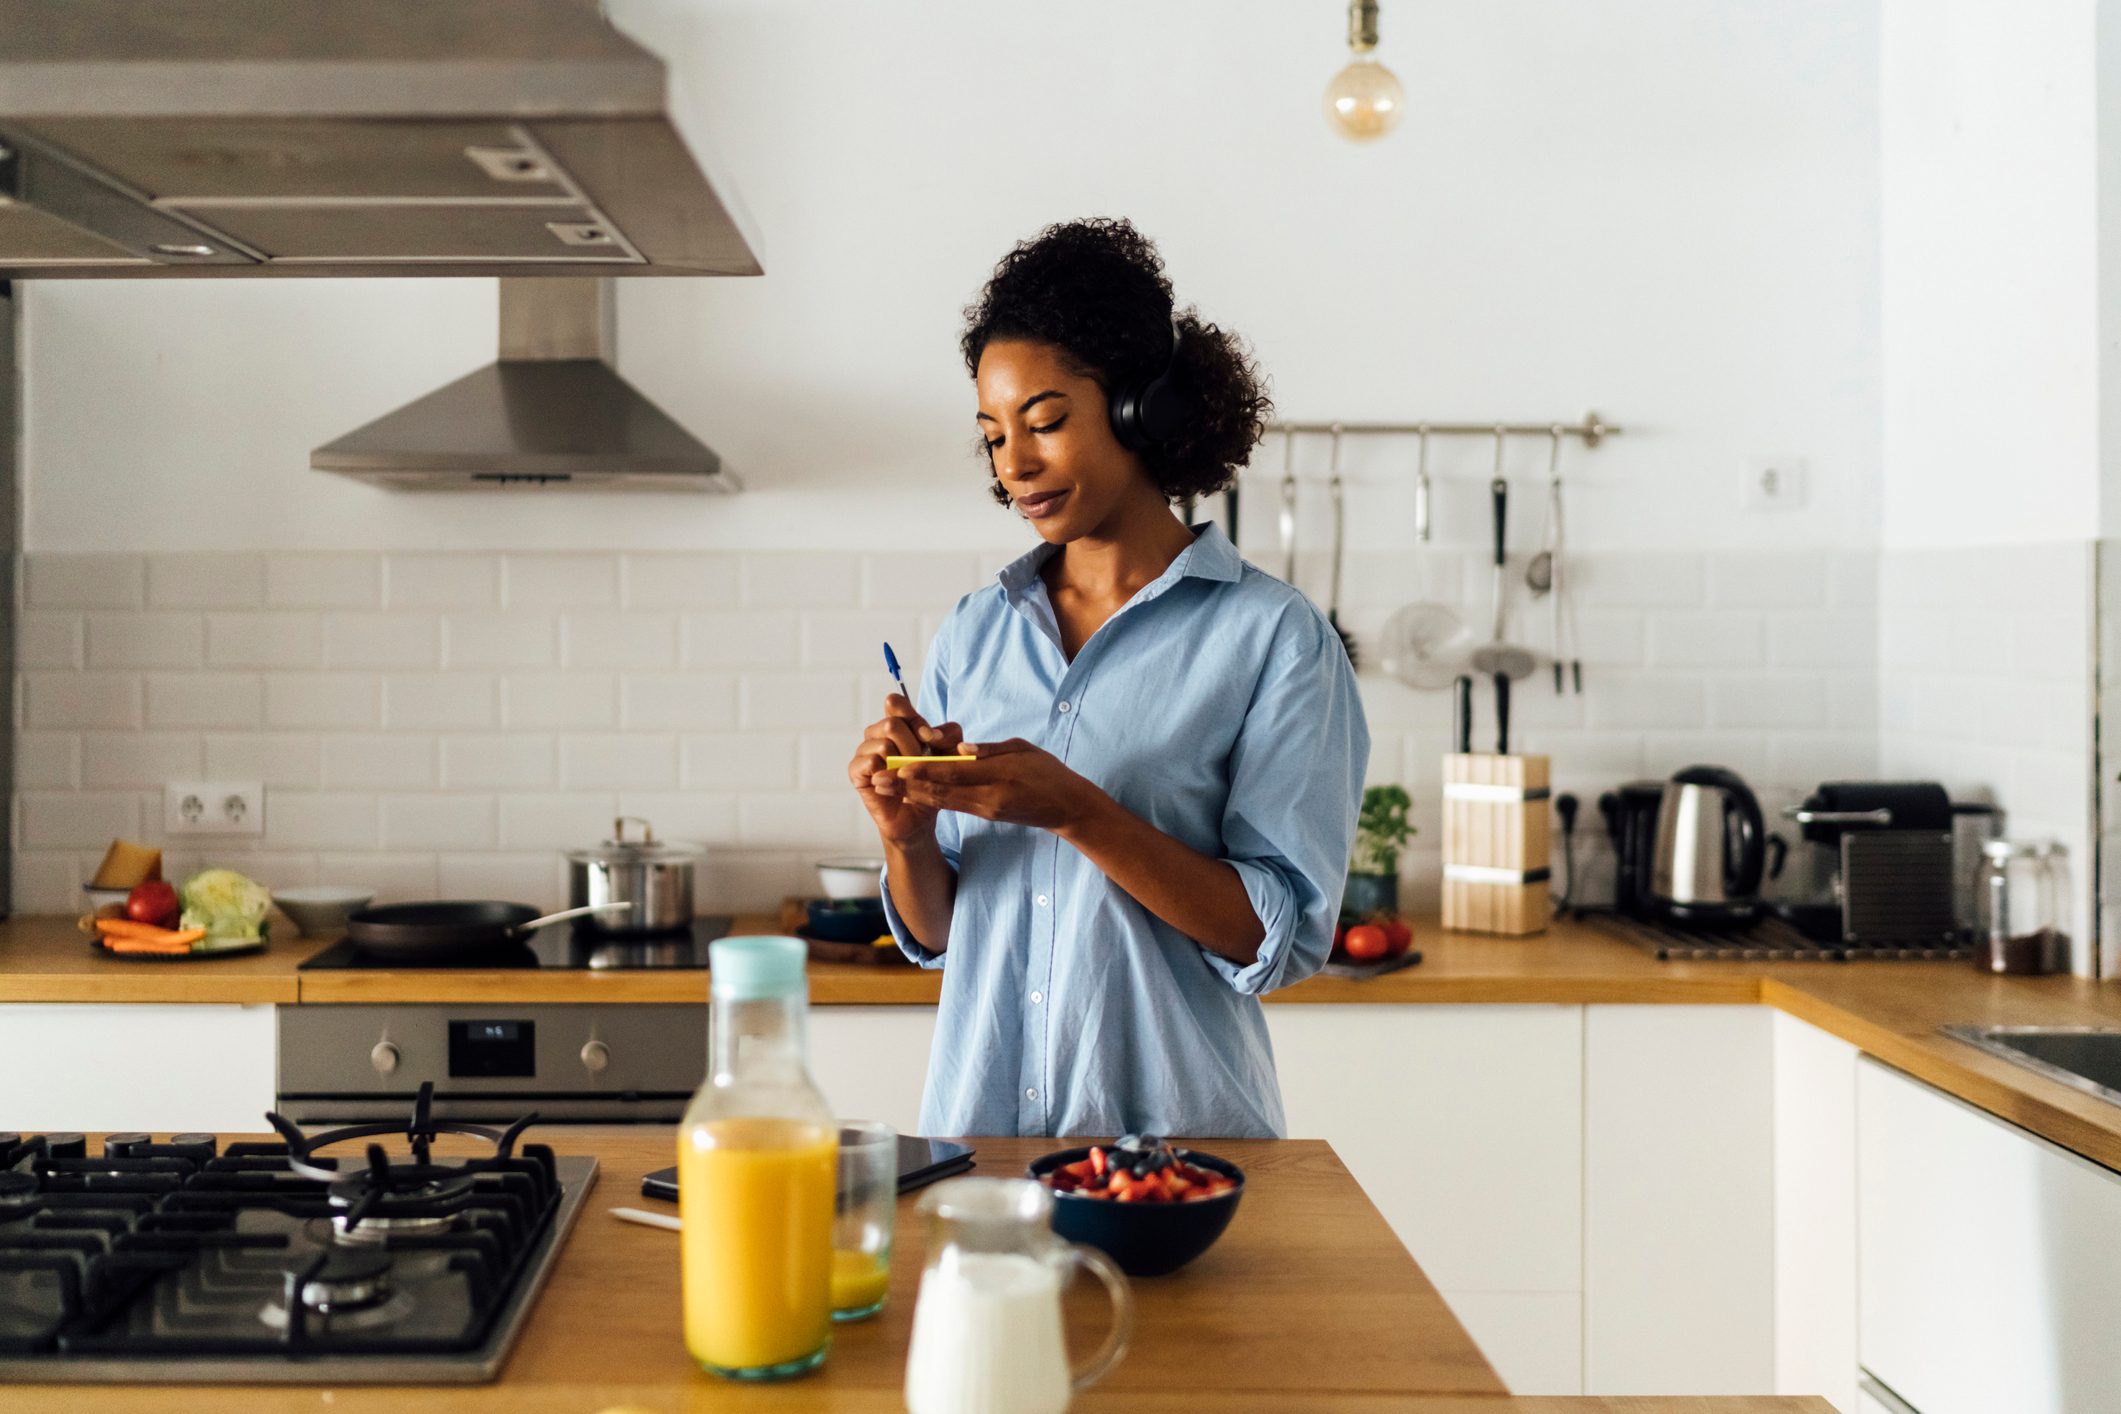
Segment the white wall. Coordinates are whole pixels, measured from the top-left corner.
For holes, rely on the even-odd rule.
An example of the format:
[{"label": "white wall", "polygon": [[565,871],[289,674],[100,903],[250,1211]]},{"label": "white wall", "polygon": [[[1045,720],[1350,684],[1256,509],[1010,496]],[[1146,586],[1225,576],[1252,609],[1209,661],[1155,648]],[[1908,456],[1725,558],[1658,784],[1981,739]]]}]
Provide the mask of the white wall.
[{"label": "white wall", "polygon": [[[1586,548],[1869,545],[1876,523],[1875,24],[1868,9],[1834,0],[1640,3],[1621,13],[1554,0],[1399,8],[1385,16],[1385,52],[1412,96],[1405,126],[1384,144],[1356,149],[1326,131],[1318,95],[1343,56],[1339,8],[1268,0],[998,6],[957,0],[895,5],[636,0],[613,5],[618,21],[670,56],[682,118],[720,151],[764,233],[766,278],[623,284],[619,343],[624,371],[727,456],[755,488],[737,501],[454,501],[393,495],[307,471],[309,448],[480,362],[490,353],[491,285],[455,282],[41,283],[28,291],[29,550],[454,546],[472,548],[669,546],[983,548],[1027,539],[984,499],[969,447],[971,399],[953,347],[960,309],[1007,245],[1056,217],[1127,212],[1163,244],[1183,298],[1254,340],[1286,413],[1305,418],[1572,418],[1595,406],[1630,433],[1573,466],[1572,533]],[[1351,459],[1359,545],[1404,547],[1411,448],[1384,446]],[[1739,515],[1744,461],[1761,452],[1809,459],[1811,503],[1792,515]],[[1468,443],[1438,455],[1446,537],[1479,539],[1488,448]],[[1511,466],[1536,476],[1544,452],[1527,444]]]},{"label": "white wall", "polygon": [[2089,540],[2099,524],[2099,342],[2094,31],[2094,0],[2049,0],[2029,5],[1979,0],[1882,0],[1879,81],[1883,446],[1882,544],[1890,548]]}]

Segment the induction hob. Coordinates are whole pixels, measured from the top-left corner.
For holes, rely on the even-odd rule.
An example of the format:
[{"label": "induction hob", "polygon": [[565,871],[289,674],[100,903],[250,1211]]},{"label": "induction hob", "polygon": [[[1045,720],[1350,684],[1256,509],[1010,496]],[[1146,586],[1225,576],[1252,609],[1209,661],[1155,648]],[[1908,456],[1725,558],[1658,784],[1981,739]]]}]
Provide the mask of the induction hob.
[{"label": "induction hob", "polygon": [[416,957],[371,955],[346,938],[299,965],[298,970],[546,970],[551,971],[696,970],[708,967],[708,943],[727,935],[733,920],[728,914],[696,918],[689,928],[653,933],[618,934],[600,930],[586,920],[551,926],[532,933],[523,943],[472,953],[443,953]]}]

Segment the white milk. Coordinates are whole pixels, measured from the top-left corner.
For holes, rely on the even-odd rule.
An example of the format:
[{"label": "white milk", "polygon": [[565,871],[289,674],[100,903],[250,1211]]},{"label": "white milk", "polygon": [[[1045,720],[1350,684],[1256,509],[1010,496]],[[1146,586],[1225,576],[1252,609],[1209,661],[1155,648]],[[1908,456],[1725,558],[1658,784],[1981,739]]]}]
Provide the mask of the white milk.
[{"label": "white milk", "polygon": [[905,1395],[910,1414],[1062,1414],[1070,1404],[1071,1386],[1060,1313],[1061,1272],[1056,1266],[1022,1254],[961,1252],[925,1273],[918,1295],[907,1368]]}]

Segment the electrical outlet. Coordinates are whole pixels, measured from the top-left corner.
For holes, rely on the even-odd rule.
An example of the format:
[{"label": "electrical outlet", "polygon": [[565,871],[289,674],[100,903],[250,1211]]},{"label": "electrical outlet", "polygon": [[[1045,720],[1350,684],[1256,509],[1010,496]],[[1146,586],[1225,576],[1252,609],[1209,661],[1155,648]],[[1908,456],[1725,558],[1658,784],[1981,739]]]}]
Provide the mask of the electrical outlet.
[{"label": "electrical outlet", "polygon": [[1792,457],[1756,457],[1749,461],[1746,474],[1744,497],[1745,509],[1750,512],[1790,511],[1805,504],[1806,470],[1803,459]]},{"label": "electrical outlet", "polygon": [[167,835],[213,834],[218,835],[261,835],[264,828],[264,790],[261,782],[172,782],[165,785],[164,829]]}]

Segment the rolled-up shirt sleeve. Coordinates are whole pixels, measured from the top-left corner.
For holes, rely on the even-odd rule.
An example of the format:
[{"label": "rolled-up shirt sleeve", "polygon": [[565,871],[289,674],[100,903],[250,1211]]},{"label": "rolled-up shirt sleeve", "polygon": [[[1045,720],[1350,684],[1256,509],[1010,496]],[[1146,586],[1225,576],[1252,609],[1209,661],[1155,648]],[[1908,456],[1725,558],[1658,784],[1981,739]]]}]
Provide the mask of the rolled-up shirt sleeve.
[{"label": "rolled-up shirt sleeve", "polygon": [[[949,677],[945,664],[945,638],[950,628],[947,621],[931,643],[917,691],[916,706],[925,720],[937,726],[949,720]],[[947,952],[930,952],[915,938],[900,914],[891,894],[888,863],[882,875],[882,901],[887,924],[902,953],[911,961],[924,968],[939,969],[946,965]],[[960,861],[960,816],[954,811],[940,811],[935,824],[936,839],[948,864],[955,871]]]},{"label": "rolled-up shirt sleeve", "polygon": [[1259,679],[1229,760],[1230,789],[1222,821],[1223,859],[1237,872],[1265,931],[1255,962],[1242,965],[1202,948],[1204,959],[1240,993],[1259,994],[1298,982],[1316,972],[1329,957],[1369,758],[1370,740],[1351,664],[1320,618],[1293,637]]}]

